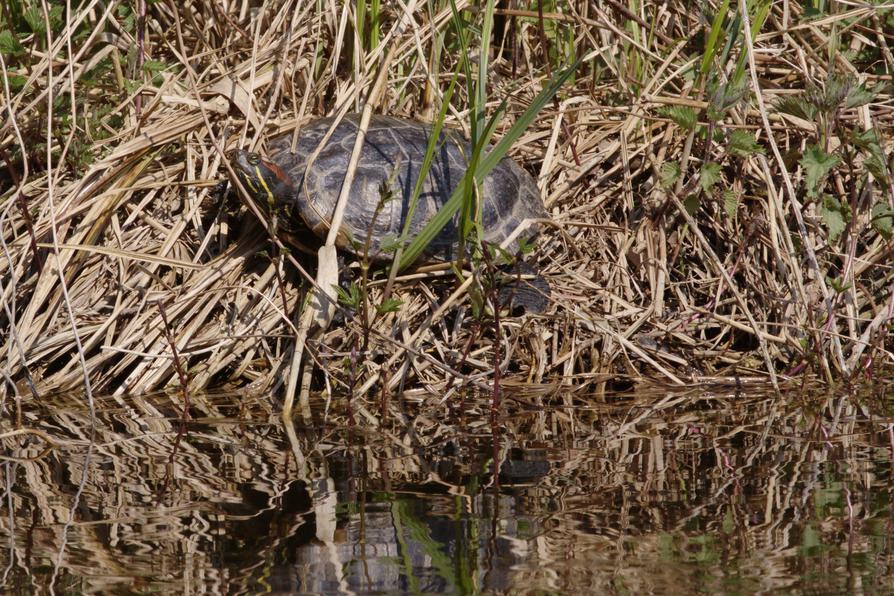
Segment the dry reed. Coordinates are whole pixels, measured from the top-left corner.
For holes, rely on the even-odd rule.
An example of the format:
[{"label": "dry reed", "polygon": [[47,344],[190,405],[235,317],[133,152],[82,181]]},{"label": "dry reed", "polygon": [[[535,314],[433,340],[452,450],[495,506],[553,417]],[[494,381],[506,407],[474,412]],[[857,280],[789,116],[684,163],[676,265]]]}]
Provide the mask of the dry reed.
[{"label": "dry reed", "polygon": [[[466,387],[490,387],[496,368],[505,382],[596,390],[644,382],[682,384],[718,379],[816,374],[826,379],[859,378],[890,364],[888,333],[894,300],[889,221],[894,203],[887,167],[891,144],[889,9],[833,4],[829,14],[811,17],[795,2],[703,4],[724,18],[693,11],[689,2],[645,3],[635,15],[618,3],[562,2],[540,15],[509,2],[498,8],[488,83],[488,110],[507,100],[504,131],[562,65],[583,56],[578,72],[514,147],[514,157],[536,174],[553,221],[544,226],[534,258],[553,289],[553,303],[546,315],[498,319],[476,313],[452,275],[406,273],[391,292],[403,305],[368,322],[356,314],[309,339],[307,348],[316,376],[307,380],[330,393],[375,397],[415,386],[450,395]],[[455,64],[450,3],[430,1],[410,15],[410,26],[391,37],[401,16],[399,2],[382,9],[376,30],[355,27],[353,4],[328,2],[214,3],[162,0],[147,5],[145,19],[121,2],[84,2],[70,13],[41,12],[49,27],[21,38],[21,51],[4,52],[0,112],[0,361],[2,396],[83,387],[120,396],[186,384],[194,391],[230,383],[277,390],[286,383],[308,267],[276,245],[246,208],[213,192],[229,174],[225,153],[243,145],[263,147],[263,138],[328,113],[359,110],[386,48],[396,48],[378,111],[430,120]],[[828,98],[839,83],[849,99],[866,87],[867,99],[803,113],[780,102]],[[448,123],[462,128],[471,99],[461,78],[448,113]],[[757,36],[733,35],[736,9],[746,7]],[[368,285],[371,305],[381,299],[386,273]],[[838,161],[825,170],[806,161],[809,154]],[[878,134],[875,145],[854,139],[871,128]],[[737,148],[742,130],[752,136],[755,147]],[[481,14],[456,3],[473,25]],[[710,46],[712,30],[730,47]]]}]

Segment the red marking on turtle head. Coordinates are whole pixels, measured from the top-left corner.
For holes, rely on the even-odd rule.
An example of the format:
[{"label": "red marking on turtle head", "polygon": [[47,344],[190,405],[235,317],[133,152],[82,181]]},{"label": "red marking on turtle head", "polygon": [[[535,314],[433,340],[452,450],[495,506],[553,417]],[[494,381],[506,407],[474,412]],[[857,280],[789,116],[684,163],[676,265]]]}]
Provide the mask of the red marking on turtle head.
[{"label": "red marking on turtle head", "polygon": [[267,159],[262,159],[261,164],[272,173],[275,178],[281,183],[289,187],[293,184],[290,176],[279,166],[275,163]]}]

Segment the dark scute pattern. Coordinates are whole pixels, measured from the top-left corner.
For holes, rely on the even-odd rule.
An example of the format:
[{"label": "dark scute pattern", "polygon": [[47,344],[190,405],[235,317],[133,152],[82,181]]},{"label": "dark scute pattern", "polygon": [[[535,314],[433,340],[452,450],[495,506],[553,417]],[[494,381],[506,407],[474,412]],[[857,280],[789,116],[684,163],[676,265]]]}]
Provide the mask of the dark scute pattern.
[{"label": "dark scute pattern", "polygon": [[[342,228],[358,247],[362,247],[367,234],[371,231],[370,256],[375,259],[388,259],[391,255],[382,253],[382,246],[401,233],[431,133],[431,126],[414,121],[384,116],[373,116],[352,186]],[[299,131],[295,153],[291,153],[292,132],[275,138],[267,144],[272,159],[291,175],[296,184],[297,210],[312,229],[326,229],[335,207],[349,162],[359,124],[359,115],[348,115],[338,126],[305,175],[307,161],[333,122],[331,118],[315,120]],[[504,158],[486,178],[482,188],[482,223],[487,241],[498,243],[504,240],[525,217],[544,217],[545,213],[537,186],[529,174],[509,158]],[[471,149],[469,142],[453,131],[442,131],[438,148],[419,198],[410,227],[410,238],[420,231],[448,199],[463,176]],[[457,221],[456,217],[439,234],[422,257],[426,260],[450,260],[456,251]],[[389,185],[392,199],[382,205],[379,214],[373,218],[381,200],[383,183]],[[536,230],[530,230],[522,236],[530,237]]]}]

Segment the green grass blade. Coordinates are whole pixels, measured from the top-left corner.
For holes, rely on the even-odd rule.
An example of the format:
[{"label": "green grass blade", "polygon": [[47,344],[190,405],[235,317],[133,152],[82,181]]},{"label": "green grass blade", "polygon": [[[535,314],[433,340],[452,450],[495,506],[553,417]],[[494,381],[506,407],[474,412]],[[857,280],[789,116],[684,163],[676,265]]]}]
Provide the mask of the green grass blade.
[{"label": "green grass blade", "polygon": [[365,32],[366,10],[366,0],[361,0],[356,4],[355,19],[355,24],[356,34],[354,38],[357,45],[354,49],[355,58],[363,55],[363,48],[366,47]]},{"label": "green grass blade", "polygon": [[[474,171],[475,181],[483,181],[486,176],[508,152],[513,144],[530,125],[541,110],[552,98],[578,67],[582,58],[578,58],[572,65],[555,75],[548,86],[542,90],[527,109],[504,136],[478,164]],[[409,244],[398,264],[398,271],[413,263],[443,228],[450,222],[462,203],[467,177],[472,176],[470,167],[449,199],[432,219]]]},{"label": "green grass blade", "polygon": [[701,67],[701,74],[702,78],[706,77],[710,69],[717,47],[717,42],[723,29],[723,24],[728,12],[730,0],[724,0],[718,8],[713,21],[705,47]]},{"label": "green grass blade", "polygon": [[410,199],[406,217],[404,223],[400,240],[400,246],[403,247],[409,234],[410,225],[417,203],[430,169],[446,115],[447,110],[455,88],[459,73],[457,68],[446,91],[437,117],[432,126],[432,130],[417,180]]},{"label": "green grass blade", "polygon": [[[487,79],[493,24],[494,0],[486,1],[479,46],[477,74],[474,90],[470,95],[471,139],[473,146],[473,154],[468,161],[467,168],[475,172],[482,151],[492,134],[492,127],[490,133],[484,132],[487,107]],[[465,179],[459,223],[459,260],[465,257],[465,241],[472,237],[472,229],[480,219],[475,200],[476,195],[475,188],[481,182],[470,176]]]},{"label": "green grass blade", "polygon": [[483,129],[487,102],[487,77],[489,66],[490,44],[493,25],[494,0],[488,0],[485,7],[485,12],[482,26],[479,53],[478,69],[476,85],[474,96],[474,103],[471,107],[474,121],[472,141],[477,144],[478,140],[477,135]]},{"label": "green grass blade", "polygon": [[[770,2],[763,1],[759,3],[752,18],[750,35],[752,40],[756,38],[769,14],[770,8]],[[745,75],[747,60],[747,53],[743,47],[738,59],[737,67],[734,73],[730,78],[731,85],[735,87],[740,85]]]},{"label": "green grass blade", "polygon": [[[461,199],[462,212],[460,217],[459,246],[458,254],[461,261],[464,257],[464,246],[466,241],[471,238],[471,231],[480,218],[477,212],[473,213],[473,208],[475,204],[476,187],[482,183],[486,174],[479,176],[464,176],[461,183],[462,192]],[[496,125],[506,108],[507,102],[503,100],[479,136],[477,143],[473,147],[473,151],[467,165],[467,172],[478,172],[482,151],[486,148],[496,129]]]},{"label": "green grass blade", "polygon": [[369,43],[369,47],[371,51],[376,49],[378,47],[381,35],[380,34],[380,0],[372,0],[370,10],[370,20]]}]

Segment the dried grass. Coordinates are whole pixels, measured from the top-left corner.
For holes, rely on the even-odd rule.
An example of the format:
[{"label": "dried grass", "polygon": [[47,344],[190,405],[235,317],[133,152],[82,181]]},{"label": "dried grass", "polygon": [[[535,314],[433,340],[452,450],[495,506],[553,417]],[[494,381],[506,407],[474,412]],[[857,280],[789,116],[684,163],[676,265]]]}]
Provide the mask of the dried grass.
[{"label": "dried grass", "polygon": [[[807,21],[792,2],[773,3],[753,45],[736,42],[726,62],[713,65],[729,74],[742,55],[750,83],[746,101],[731,108],[716,129],[753,131],[766,152],[723,163],[722,182],[739,200],[727,214],[718,191],[702,193],[698,210],[690,214],[684,201],[698,193],[701,163],[717,156],[699,135],[681,128],[663,107],[709,108],[710,92],[692,82],[710,26],[687,2],[647,3],[635,16],[616,3],[559,3],[561,14],[545,13],[542,31],[535,11],[506,10],[489,80],[490,110],[505,98],[509,104],[502,131],[544,86],[551,70],[544,41],[555,51],[563,33],[573,33],[573,56],[586,56],[576,77],[516,145],[514,156],[535,173],[554,221],[544,229],[535,258],[553,288],[554,304],[545,316],[503,319],[497,334],[491,319],[472,316],[465,289],[457,290],[450,275],[400,276],[392,293],[404,302],[400,310],[363,323],[357,315],[307,342],[318,386],[340,394],[379,396],[378,386],[394,391],[418,386],[443,394],[471,385],[491,387],[496,365],[503,380],[590,390],[641,382],[684,384],[710,378],[818,373],[828,379],[865,375],[891,363],[887,335],[894,302],[890,242],[871,225],[873,203],[894,201],[884,183],[867,183],[859,160],[831,174],[824,190],[851,204],[851,218],[840,237],[830,241],[819,202],[807,200],[804,168],[788,157],[821,137],[813,123],[772,109],[774,102],[844,72],[869,85],[889,82],[894,68],[885,27],[891,11],[838,4],[827,17]],[[437,49],[450,25],[450,4],[417,8],[407,29],[390,37],[401,15],[391,3],[381,16],[383,43],[359,48],[349,3],[223,3],[160,1],[147,6],[144,57],[166,67],[157,73],[128,60],[139,41],[117,3],[88,3],[73,12],[48,40],[26,39],[27,59],[4,60],[0,132],[0,249],[0,365],[3,395],[81,387],[88,378],[94,392],[144,393],[179,383],[166,330],[171,333],[194,391],[228,383],[276,390],[286,383],[305,273],[296,273],[297,260],[274,246],[252,214],[215,196],[212,188],[229,173],[224,153],[328,113],[358,110],[387,48],[396,48],[378,110],[395,115],[430,119],[457,56]],[[883,91],[862,107],[840,110],[836,122],[859,131],[874,126],[886,156],[891,151],[890,95]],[[461,84],[448,113],[454,127],[469,121]],[[75,118],[76,128],[48,115],[48,105],[57,102]],[[664,164],[681,164],[676,185],[659,184]],[[849,58],[879,46],[879,61],[869,65]],[[834,131],[822,140],[830,150],[851,143]],[[83,18],[98,34],[73,36]],[[817,50],[836,42],[849,51],[832,55]],[[12,90],[12,74],[27,77],[25,88]],[[382,282],[369,286],[372,304],[381,296]],[[158,304],[162,302],[171,329],[165,330]],[[105,68],[101,81],[90,73]]]}]

